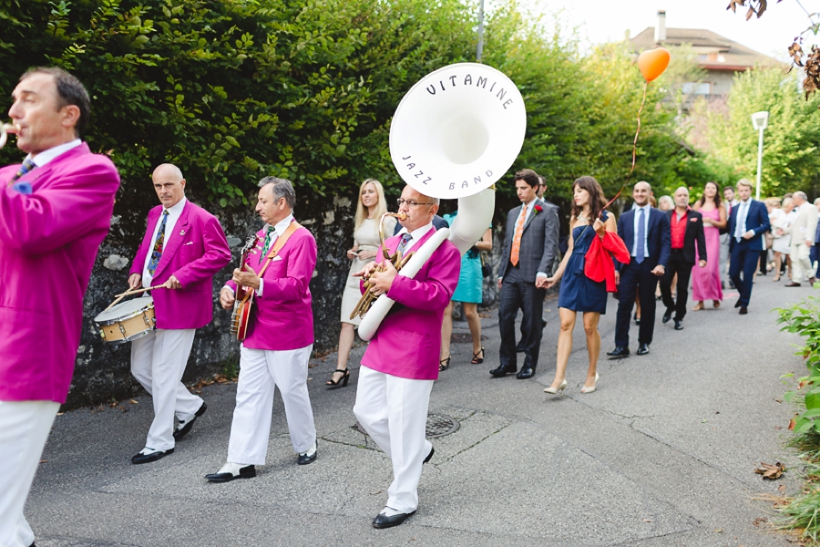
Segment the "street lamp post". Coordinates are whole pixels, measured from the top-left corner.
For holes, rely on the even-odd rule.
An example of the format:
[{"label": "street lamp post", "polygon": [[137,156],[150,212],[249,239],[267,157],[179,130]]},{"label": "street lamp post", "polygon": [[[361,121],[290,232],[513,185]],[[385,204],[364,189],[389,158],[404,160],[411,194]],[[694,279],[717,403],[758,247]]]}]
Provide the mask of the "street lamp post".
[{"label": "street lamp post", "polygon": [[758,155],[756,192],[755,200],[760,200],[761,175],[762,169],[763,137],[763,133],[767,126],[769,113],[768,111],[760,111],[751,115],[752,122],[755,129],[759,131]]},{"label": "street lamp post", "polygon": [[480,0],[479,8],[478,25],[478,41],[476,55],[476,60],[479,64],[482,62],[483,50],[484,16],[484,0]]}]

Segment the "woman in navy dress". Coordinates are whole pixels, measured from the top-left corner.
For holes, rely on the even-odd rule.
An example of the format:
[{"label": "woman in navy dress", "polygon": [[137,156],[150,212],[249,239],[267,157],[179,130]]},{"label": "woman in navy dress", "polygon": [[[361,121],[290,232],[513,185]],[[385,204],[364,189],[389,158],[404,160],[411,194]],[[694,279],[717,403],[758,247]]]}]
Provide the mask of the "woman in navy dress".
[{"label": "woman in navy dress", "polygon": [[573,185],[574,204],[570,221],[570,235],[568,249],[553,277],[547,279],[545,287],[550,288],[562,279],[558,301],[560,324],[555,377],[551,385],[543,391],[552,394],[562,393],[567,385],[565,373],[572,346],[572,334],[578,312],[582,312],[589,359],[589,366],[582,393],[590,393],[596,390],[598,377],[597,366],[601,343],[598,328],[599,316],[606,312],[607,296],[605,282],[595,282],[584,274],[585,256],[594,237],[603,238],[605,232],[617,233],[616,222],[605,210],[599,219],[599,215],[606,204],[600,184],[592,176],[585,176],[576,180]]}]

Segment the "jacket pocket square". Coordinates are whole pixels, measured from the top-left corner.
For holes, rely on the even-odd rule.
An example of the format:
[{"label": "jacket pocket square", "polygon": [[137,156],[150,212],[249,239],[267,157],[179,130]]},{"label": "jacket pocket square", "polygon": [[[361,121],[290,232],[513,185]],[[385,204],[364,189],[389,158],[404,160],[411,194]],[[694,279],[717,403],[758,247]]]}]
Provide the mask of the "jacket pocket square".
[{"label": "jacket pocket square", "polygon": [[699,220],[696,218],[692,218],[691,217],[690,222],[696,222]]},{"label": "jacket pocket square", "polygon": [[282,259],[282,257],[278,255],[276,256],[271,260],[274,261],[281,261]]},{"label": "jacket pocket square", "polygon": [[190,241],[183,244],[184,245],[192,245],[193,243],[193,241]]}]

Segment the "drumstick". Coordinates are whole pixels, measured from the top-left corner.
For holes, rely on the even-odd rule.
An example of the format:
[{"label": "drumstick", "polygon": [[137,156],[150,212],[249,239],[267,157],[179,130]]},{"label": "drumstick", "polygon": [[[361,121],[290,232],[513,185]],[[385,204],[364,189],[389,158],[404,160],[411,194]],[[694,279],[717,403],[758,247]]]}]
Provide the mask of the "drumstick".
[{"label": "drumstick", "polygon": [[124,297],[135,294],[151,290],[166,287],[163,285],[159,285],[146,288],[137,289],[135,290],[129,289],[125,292],[114,296],[118,297],[105,309],[106,311],[121,301]]}]

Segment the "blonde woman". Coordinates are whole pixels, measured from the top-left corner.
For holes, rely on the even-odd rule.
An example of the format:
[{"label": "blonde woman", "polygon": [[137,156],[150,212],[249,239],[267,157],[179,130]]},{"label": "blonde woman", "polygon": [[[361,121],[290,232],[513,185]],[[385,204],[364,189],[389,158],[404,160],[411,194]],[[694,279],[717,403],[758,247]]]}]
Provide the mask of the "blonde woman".
[{"label": "blonde woman", "polygon": [[[347,258],[352,261],[342,299],[341,316],[342,323],[339,341],[337,368],[326,384],[330,389],[346,386],[349,380],[348,359],[354,340],[354,328],[358,326],[361,320],[358,316],[350,320],[350,315],[361,297],[359,278],[353,277],[353,273],[361,271],[366,264],[374,260],[380,241],[378,230],[380,217],[387,212],[387,207],[383,187],[379,181],[374,179],[367,179],[361,184],[355,217],[354,232],[354,245],[347,253]],[[388,217],[383,224],[384,232],[389,235],[393,233],[396,222],[396,218]]]}]

